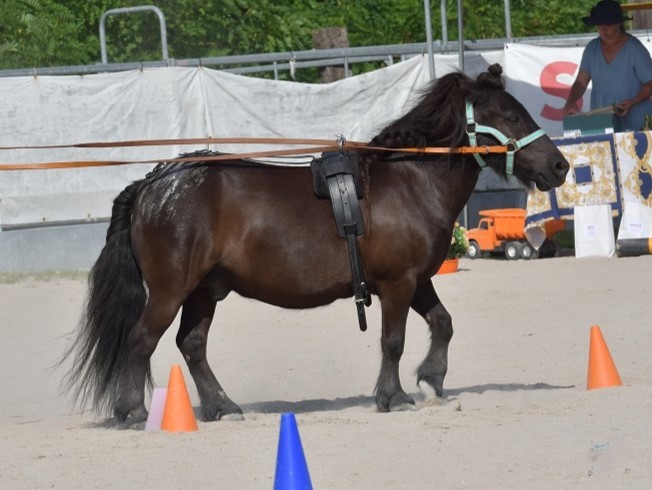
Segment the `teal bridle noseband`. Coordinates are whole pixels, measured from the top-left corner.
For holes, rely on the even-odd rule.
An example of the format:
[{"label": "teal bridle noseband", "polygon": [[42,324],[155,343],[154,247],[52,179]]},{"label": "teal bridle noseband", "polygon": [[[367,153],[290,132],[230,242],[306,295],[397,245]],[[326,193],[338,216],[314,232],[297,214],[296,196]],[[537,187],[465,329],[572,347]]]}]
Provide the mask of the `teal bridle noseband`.
[{"label": "teal bridle noseband", "polygon": [[[517,140],[508,137],[498,130],[491,127],[478,124],[475,121],[473,104],[466,98],[466,104],[467,132],[469,139],[470,147],[478,147],[477,140],[477,133],[489,134],[498,140],[500,144],[505,146],[509,149],[506,153],[506,174],[513,174],[514,160],[514,155],[517,151],[540,138],[546,134],[543,129],[538,129],[529,135]],[[482,156],[478,153],[474,153],[473,156],[480,167],[486,167],[487,165]]]}]

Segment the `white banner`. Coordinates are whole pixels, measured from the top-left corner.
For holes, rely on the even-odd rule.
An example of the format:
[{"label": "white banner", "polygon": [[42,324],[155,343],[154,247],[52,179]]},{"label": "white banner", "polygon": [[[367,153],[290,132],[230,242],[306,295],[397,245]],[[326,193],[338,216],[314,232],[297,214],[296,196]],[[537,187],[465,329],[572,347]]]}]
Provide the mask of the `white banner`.
[{"label": "white banner", "polygon": [[[335,139],[340,133],[352,140],[370,138],[386,123],[404,113],[428,81],[427,60],[423,57],[417,57],[380,70],[328,84],[318,85],[273,81],[235,75],[210,69],[174,67],[85,76],[0,78],[0,146],[7,147],[150,139],[217,137],[286,137]],[[0,222],[2,226],[69,221],[92,221],[110,216],[112,200],[129,182],[143,177],[153,165],[127,165],[115,167],[0,172]],[[171,158],[199,147],[162,146],[106,149],[5,150],[0,152],[1,163],[22,163],[52,161],[106,160],[144,161]],[[252,147],[232,147],[223,151],[251,151]]]},{"label": "white banner", "polygon": [[[563,135],[562,124],[563,116],[562,109],[571,86],[576,76],[583,51],[583,47],[573,48],[552,48],[526,45],[522,44],[506,44],[505,49],[505,61],[507,76],[507,89],[523,104],[540,126],[544,128],[551,137]],[[590,90],[587,91],[580,106],[587,107],[590,96]]]}]

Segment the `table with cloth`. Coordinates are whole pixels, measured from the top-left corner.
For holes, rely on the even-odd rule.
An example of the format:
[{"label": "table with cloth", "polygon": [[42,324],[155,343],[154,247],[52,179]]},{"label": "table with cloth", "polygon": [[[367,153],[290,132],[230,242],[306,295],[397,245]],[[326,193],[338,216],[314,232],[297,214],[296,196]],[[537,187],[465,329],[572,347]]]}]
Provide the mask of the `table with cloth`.
[{"label": "table with cloth", "polygon": [[652,238],[652,131],[646,131],[616,133],[598,134],[559,138],[554,141],[571,165],[565,185],[547,192],[533,191],[528,195],[526,229],[531,231],[541,227],[550,219],[575,220],[579,211],[600,206],[613,218],[622,217],[618,234],[619,239]]}]

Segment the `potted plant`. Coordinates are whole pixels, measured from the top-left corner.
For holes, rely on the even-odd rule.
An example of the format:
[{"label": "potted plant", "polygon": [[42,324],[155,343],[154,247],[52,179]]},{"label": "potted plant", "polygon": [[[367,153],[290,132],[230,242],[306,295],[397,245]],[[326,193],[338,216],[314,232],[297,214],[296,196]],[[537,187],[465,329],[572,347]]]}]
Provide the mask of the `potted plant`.
[{"label": "potted plant", "polygon": [[468,241],[466,233],[466,229],[456,222],[453,231],[451,239],[451,244],[446,259],[440,268],[438,274],[448,273],[457,271],[459,266],[459,258],[466,254],[468,247]]}]

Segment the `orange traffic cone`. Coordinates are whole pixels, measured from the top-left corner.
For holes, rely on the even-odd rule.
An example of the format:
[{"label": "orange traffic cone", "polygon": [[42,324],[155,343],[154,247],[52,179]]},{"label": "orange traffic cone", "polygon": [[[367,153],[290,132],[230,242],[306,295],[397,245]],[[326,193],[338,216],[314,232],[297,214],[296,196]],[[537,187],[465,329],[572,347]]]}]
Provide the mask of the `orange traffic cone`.
[{"label": "orange traffic cone", "polygon": [[180,365],[176,364],[171,368],[164,411],[160,429],[170,432],[184,432],[197,431],[198,427],[186,385],[183,376]]},{"label": "orange traffic cone", "polygon": [[601,332],[600,326],[591,326],[587,389],[593,389],[623,385],[611,355]]}]

